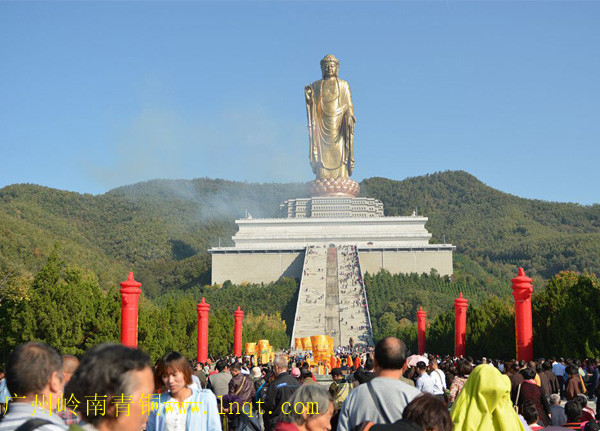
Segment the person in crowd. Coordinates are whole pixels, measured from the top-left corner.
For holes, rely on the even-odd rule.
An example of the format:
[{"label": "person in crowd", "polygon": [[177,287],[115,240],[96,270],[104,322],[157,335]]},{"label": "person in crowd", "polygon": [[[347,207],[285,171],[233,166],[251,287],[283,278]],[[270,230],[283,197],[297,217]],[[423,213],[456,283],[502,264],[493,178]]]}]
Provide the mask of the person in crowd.
[{"label": "person in crowd", "polygon": [[360,385],[349,394],[341,409],[338,426],[338,431],[350,431],[364,422],[369,421],[376,423],[393,423],[402,418],[404,409],[408,403],[422,393],[418,390],[401,381],[402,371],[406,361],[407,351],[405,344],[400,340],[394,337],[387,337],[378,342],[375,347],[374,364],[376,377],[366,384]]},{"label": "person in crowd", "polygon": [[329,392],[324,388],[319,385],[303,385],[294,392],[287,402],[282,404],[283,412],[281,419],[275,426],[274,431],[330,431],[331,427],[330,422],[334,411],[333,400]]},{"label": "person in crowd", "polygon": [[316,383],[316,378],[312,372],[311,371],[308,362],[304,362],[302,365],[301,370],[301,374],[306,371],[310,372],[310,375],[313,382]]},{"label": "person in crowd", "polygon": [[271,370],[265,369],[263,375],[263,382],[261,386],[256,391],[255,400],[257,403],[260,399],[262,402],[266,402],[266,398],[267,390],[269,385],[274,379],[274,374]]},{"label": "person in crowd", "polygon": [[587,406],[588,400],[586,395],[580,394],[575,399],[579,401],[579,402],[582,408],[582,422],[586,422],[595,419],[595,412],[591,408]]},{"label": "person in crowd", "polygon": [[418,375],[415,385],[417,389],[424,393],[428,393],[433,395],[434,385],[432,377],[427,373],[427,366],[424,361],[419,361],[416,365],[416,371]]},{"label": "person in crowd", "polygon": [[342,370],[342,373],[347,374],[350,372],[350,367],[348,363],[349,362],[348,358],[342,358],[341,361],[341,365],[340,369]]},{"label": "person in crowd", "polygon": [[291,368],[290,375],[295,378],[298,379],[301,377],[301,372],[300,368],[296,367],[292,367],[294,368]]},{"label": "person in crowd", "polygon": [[209,390],[196,390],[190,387],[192,383],[192,369],[187,359],[178,352],[171,352],[162,358],[158,367],[158,371],[168,392],[156,395],[151,401],[157,408],[153,408],[148,419],[146,431],[194,431],[198,430],[209,431],[221,431],[221,423],[215,395]]},{"label": "person in crowd", "polygon": [[570,365],[566,367],[566,372],[568,379],[566,385],[566,389],[565,393],[567,401],[574,399],[578,394],[582,393],[581,383],[581,379],[578,371],[576,365]]},{"label": "person in crowd", "polygon": [[355,380],[354,385],[357,386],[360,384],[366,383],[370,381],[375,378],[374,367],[373,359],[369,357],[365,361],[363,369],[357,370],[354,374]]},{"label": "person in crowd", "polygon": [[76,356],[66,354],[62,356],[63,362],[63,369],[62,367],[63,375],[63,379],[65,386],[73,375],[77,369],[79,365],[79,361]]},{"label": "person in crowd", "polygon": [[583,428],[583,431],[600,431],[600,421],[596,420],[590,420],[592,421],[588,421]]},{"label": "person in crowd", "polygon": [[564,359],[562,357],[555,361],[551,358],[552,366],[552,371],[555,375],[559,384],[559,387],[562,395],[564,392],[566,384],[565,378],[566,372],[566,367]]},{"label": "person in crowd", "polygon": [[330,395],[332,396],[334,405],[334,413],[332,419],[332,428],[337,430],[337,425],[339,418],[339,413],[344,401],[354,387],[352,383],[348,381],[348,376],[344,376],[340,368],[333,368],[331,374],[333,381],[329,388]]},{"label": "person in crowd", "polygon": [[276,355],[274,362],[274,372],[275,378],[268,386],[266,395],[264,421],[265,430],[270,431],[274,429],[276,425],[282,418],[282,405],[290,399],[293,394],[300,386],[298,380],[291,376],[288,372],[288,361],[284,355]]},{"label": "person in crowd", "polygon": [[511,366],[509,378],[511,382],[511,390],[512,390],[523,382],[523,375],[519,372],[521,368],[521,364],[517,361],[511,362]]},{"label": "person in crowd", "polygon": [[371,425],[371,421],[360,426],[360,431],[444,431],[452,431],[452,422],[446,404],[437,397],[430,394],[424,394],[412,400],[405,408],[402,419],[391,424],[387,424]]},{"label": "person in crowd", "polygon": [[557,426],[561,426],[568,421],[567,420],[564,410],[564,407],[560,405],[561,403],[561,399],[560,395],[555,393],[550,395],[550,407],[551,419],[552,425]]},{"label": "person in crowd", "polygon": [[536,374],[536,382],[541,389],[543,394],[547,396],[551,394],[550,383],[547,377],[543,372],[543,367],[541,363],[535,362],[533,368]]},{"label": "person in crowd", "polygon": [[[101,344],[89,350],[82,358],[79,366],[65,387],[64,400],[78,400],[77,412],[82,417],[82,424],[70,426],[71,431],[141,431],[146,423],[151,405],[151,399],[154,388],[153,376],[149,357],[141,351],[117,344]],[[90,399],[101,399],[90,404]]]},{"label": "person in crowd", "polygon": [[577,371],[580,377],[580,383],[581,393],[583,394],[587,394],[587,385],[589,381],[590,377],[584,368],[582,363],[580,360],[576,360],[573,364],[577,367]]},{"label": "person in crowd", "polygon": [[565,413],[567,418],[567,422],[561,426],[570,429],[581,429],[582,421],[581,422],[582,413],[582,409],[580,403],[575,399],[570,399],[565,405]]},{"label": "person in crowd", "polygon": [[[75,356],[71,355],[63,355],[63,381],[65,385],[67,384],[75,372],[79,365],[79,360]],[[77,413],[69,409],[62,409],[56,413],[63,419],[66,425],[76,424],[80,422],[80,419]]]},{"label": "person in crowd", "polygon": [[537,365],[535,361],[530,361],[526,363],[526,367],[532,369],[534,372],[534,382],[540,387],[542,387],[542,383],[539,375],[537,371]]},{"label": "person in crowd", "polygon": [[207,375],[204,370],[204,364],[196,361],[194,364],[193,370],[193,375],[197,378],[200,383],[200,385],[199,389],[205,389],[207,386]]},{"label": "person in crowd", "polygon": [[415,387],[415,382],[413,379],[414,368],[410,368],[408,367],[408,363],[406,360],[402,368],[402,372],[399,378],[399,380],[403,382],[412,387]]},{"label": "person in crowd", "polygon": [[544,428],[544,425],[538,423],[539,417],[537,409],[534,403],[528,400],[523,406],[522,411],[522,415],[525,421],[532,431],[536,431]]},{"label": "person in crowd", "polygon": [[501,431],[521,431],[525,429],[513,407],[510,397],[511,386],[509,378],[501,373],[494,367],[490,365],[479,365],[470,374],[463,388],[456,399],[451,409],[450,413],[454,426],[454,431],[488,430]]},{"label": "person in crowd", "polygon": [[542,391],[541,387],[536,384],[534,379],[536,374],[535,370],[529,367],[519,370],[525,380],[513,390],[512,398],[514,405],[518,406],[520,412],[522,412],[523,407],[526,403],[530,402],[534,404],[538,412],[540,422],[545,426],[550,425],[550,419],[548,415],[550,414],[550,407],[546,398]]},{"label": "person in crowd", "polygon": [[599,386],[600,376],[600,358],[595,358],[593,364],[592,375],[590,379],[590,387],[588,393],[591,394],[593,399],[596,400],[597,396],[597,391]]},{"label": "person in crowd", "polygon": [[6,406],[11,399],[10,394],[7,388],[6,383],[6,376],[4,370],[0,369],[0,417],[4,416],[6,410]]},{"label": "person in crowd", "polygon": [[236,362],[229,367],[232,378],[229,383],[228,400],[223,399],[223,404],[228,405],[225,409],[229,412],[229,419],[233,429],[238,430],[249,429],[260,429],[258,417],[253,414],[255,404],[254,404],[256,392],[254,388],[254,384],[250,376],[242,373],[242,365],[238,362]]},{"label": "person in crowd", "polygon": [[29,342],[18,346],[8,355],[6,371],[6,381],[7,389],[13,397],[7,412],[0,423],[0,431],[13,431],[26,423],[40,431],[59,431],[67,428],[60,417],[49,413],[57,409],[59,398],[63,391],[62,357],[55,349],[43,343],[37,342]]},{"label": "person in crowd", "polygon": [[330,384],[329,389],[328,389],[332,397],[334,397],[338,387],[340,383],[345,381],[341,368],[333,368],[330,374],[332,378],[333,382]]},{"label": "person in crowd", "polygon": [[256,392],[254,388],[254,384],[251,378],[247,375],[241,373],[241,364],[238,361],[231,366],[230,371],[232,378],[229,382],[228,395],[238,397],[240,404],[248,403],[252,403]]},{"label": "person in crowd", "polygon": [[313,379],[314,376],[310,370],[306,368],[302,368],[301,371],[301,375],[299,379],[300,384],[304,385],[305,384],[315,384],[315,382]]},{"label": "person in crowd", "polygon": [[228,394],[229,388],[229,383],[233,377],[229,371],[229,367],[228,363],[224,360],[218,360],[215,366],[217,373],[209,376],[208,381],[208,388],[211,389],[217,398],[218,399]]},{"label": "person in crowd", "polygon": [[445,375],[439,368],[438,361],[435,357],[431,356],[429,364],[430,374],[433,381],[433,395],[438,397],[441,400],[445,402],[446,380]]},{"label": "person in crowd", "polygon": [[424,394],[412,400],[406,407],[403,414],[403,419],[413,422],[420,426],[427,431],[451,431],[453,424],[449,412],[445,403],[437,397],[428,394]]},{"label": "person in crowd", "polygon": [[560,394],[560,387],[559,382],[556,376],[552,371],[552,365],[551,361],[545,361],[542,365],[543,374],[545,375],[548,382],[548,391],[545,395],[556,394]]},{"label": "person in crowd", "polygon": [[257,366],[256,366],[252,368],[250,376],[252,379],[255,390],[255,393],[261,387],[264,382],[263,375],[261,368]]},{"label": "person in crowd", "polygon": [[450,388],[450,392],[448,396],[448,402],[453,403],[458,396],[462,390],[470,374],[473,369],[471,362],[467,360],[461,360],[457,367],[457,373],[452,382]]}]

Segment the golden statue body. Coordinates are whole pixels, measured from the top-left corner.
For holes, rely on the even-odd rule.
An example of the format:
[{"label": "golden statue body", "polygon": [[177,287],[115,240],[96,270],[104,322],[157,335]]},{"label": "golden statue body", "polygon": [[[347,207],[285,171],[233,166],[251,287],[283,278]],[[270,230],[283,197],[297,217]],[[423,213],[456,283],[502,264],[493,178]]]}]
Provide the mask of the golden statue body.
[{"label": "golden statue body", "polygon": [[[352,174],[354,167],[354,156],[353,147],[355,118],[350,88],[347,82],[338,78],[339,61],[330,53],[321,60],[321,66],[323,78],[305,87],[305,95],[310,142],[310,162],[317,179],[330,179],[339,181],[329,181],[329,184],[348,182],[342,180],[347,178]],[[330,194],[350,194],[346,192]]]}]

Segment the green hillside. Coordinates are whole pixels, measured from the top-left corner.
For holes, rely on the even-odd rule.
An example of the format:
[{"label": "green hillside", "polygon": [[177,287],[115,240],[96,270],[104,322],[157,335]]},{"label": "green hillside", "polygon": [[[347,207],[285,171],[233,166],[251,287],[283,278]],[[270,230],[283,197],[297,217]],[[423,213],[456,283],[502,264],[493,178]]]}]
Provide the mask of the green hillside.
[{"label": "green hillside", "polygon": [[408,179],[401,182],[380,178],[366,179],[360,186],[368,196],[380,199],[385,203],[387,215],[406,215],[417,206],[419,213],[429,217],[428,228],[433,235],[433,242],[442,242],[444,235],[446,240],[457,246],[457,254],[463,255],[476,262],[486,271],[503,279],[514,275],[516,266],[523,266],[529,274],[547,279],[562,270],[597,271],[600,266],[600,205],[585,206],[571,203],[559,203],[519,198],[488,187],[472,175],[459,171],[440,173]]},{"label": "green hillside", "polygon": [[[173,289],[186,289],[208,283],[210,279],[210,257],[206,249],[219,243],[228,245],[235,230],[233,219],[243,217],[247,211],[255,217],[277,216],[280,202],[287,198],[306,196],[303,184],[252,184],[210,179],[190,180],[155,180],[118,188],[97,196],[62,191],[34,185],[13,185],[0,189],[0,271],[10,269],[20,274],[35,274],[56,242],[61,243],[61,254],[68,263],[91,269],[98,275],[101,285],[108,288],[124,278],[127,270],[133,269],[151,297]],[[600,267],[600,205],[584,206],[567,203],[555,203],[520,198],[492,189],[467,173],[458,171],[440,173],[398,181],[381,178],[366,179],[361,184],[361,194],[383,200],[387,215],[409,215],[416,207],[420,213],[429,217],[428,227],[435,242],[447,241],[457,246],[455,264],[457,280],[494,290],[515,274],[517,266],[524,266],[528,274],[535,276],[537,284],[562,270],[595,271]]]},{"label": "green hillside", "polygon": [[[287,198],[307,196],[303,184],[251,184],[209,179],[157,180],[121,187],[97,196],[62,191],[35,185],[13,185],[0,189],[0,340],[2,357],[17,343],[30,339],[46,340],[68,352],[81,352],[96,342],[118,339],[119,308],[116,288],[130,269],[143,284],[143,296],[140,307],[140,345],[157,358],[169,347],[193,355],[195,350],[196,304],[203,294],[211,305],[211,349],[216,355],[230,352],[231,313],[239,304],[249,314],[244,339],[269,338],[278,347],[288,346],[296,302],[297,282],[289,279],[263,286],[205,286],[210,281],[210,246],[230,244],[236,229],[234,220],[250,213],[254,217],[277,217],[280,203]],[[462,291],[469,300],[472,318],[468,332],[474,351],[484,354],[493,344],[497,356],[509,356],[514,347],[511,326],[510,280],[521,265],[534,280],[535,294],[545,299],[547,281],[562,270],[597,273],[600,266],[600,205],[589,206],[524,199],[497,191],[464,172],[445,172],[398,181],[375,177],[361,182],[361,194],[383,200],[387,215],[409,215],[414,209],[430,218],[427,226],[436,242],[446,241],[458,246],[454,258],[455,274],[450,278],[432,274],[417,275],[367,274],[365,279],[375,338],[396,334],[413,346],[416,342],[415,313],[419,305],[426,309],[431,326],[431,346],[442,352],[452,348],[452,300]],[[596,278],[570,279],[568,289],[596,294]],[[551,328],[565,326],[560,319],[546,321],[536,315],[536,331],[542,336]],[[592,342],[583,351],[597,352],[600,348]],[[69,305],[68,295],[82,297]],[[555,307],[550,300],[539,306]]]}]

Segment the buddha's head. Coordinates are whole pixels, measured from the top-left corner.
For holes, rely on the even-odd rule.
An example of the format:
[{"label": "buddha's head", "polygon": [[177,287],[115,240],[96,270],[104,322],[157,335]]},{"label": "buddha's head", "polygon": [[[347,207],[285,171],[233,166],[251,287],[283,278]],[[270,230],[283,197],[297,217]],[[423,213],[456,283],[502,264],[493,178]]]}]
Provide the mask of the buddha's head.
[{"label": "buddha's head", "polygon": [[338,75],[339,63],[337,58],[331,54],[328,54],[320,61],[323,78],[333,77]]}]

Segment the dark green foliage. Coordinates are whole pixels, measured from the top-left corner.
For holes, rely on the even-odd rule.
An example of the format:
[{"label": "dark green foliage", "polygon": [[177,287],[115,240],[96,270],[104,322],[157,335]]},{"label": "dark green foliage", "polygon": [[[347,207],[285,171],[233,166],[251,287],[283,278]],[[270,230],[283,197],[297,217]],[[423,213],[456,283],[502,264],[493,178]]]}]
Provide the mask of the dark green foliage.
[{"label": "dark green foliage", "polygon": [[444,354],[453,355],[454,349],[455,314],[453,308],[435,317],[427,329],[427,346],[428,350],[440,354]]},{"label": "dark green foliage", "polygon": [[460,292],[474,304],[478,304],[485,298],[490,295],[488,291],[463,281],[455,282],[447,277],[441,277],[435,274],[392,274],[384,270],[374,275],[366,274],[364,278],[367,289],[368,301],[372,318],[377,318],[387,312],[391,312],[397,321],[404,318],[416,321],[416,312],[421,305],[432,316],[452,308],[454,299],[458,297]]},{"label": "dark green foliage", "polygon": [[54,249],[43,267],[36,275],[24,298],[17,298],[3,301],[0,310],[2,325],[3,343],[8,350],[25,341],[36,340],[47,342],[65,353],[80,354],[98,343],[110,341],[118,341],[118,328],[120,313],[116,290],[103,291],[99,286],[97,278],[92,272],[65,265],[58,255],[58,250]]},{"label": "dark green foliage", "polygon": [[505,280],[514,275],[516,267],[523,266],[528,274],[548,279],[560,270],[576,270],[582,272],[600,267],[600,205],[584,206],[578,204],[549,202],[519,198],[490,188],[473,176],[461,171],[451,171],[407,179],[401,182],[380,178],[366,179],[361,184],[361,191],[366,196],[380,199],[385,203],[386,215],[408,215],[417,207],[419,213],[429,217],[428,228],[433,235],[434,242],[441,242],[444,238],[457,246],[457,253],[466,255],[494,277]]},{"label": "dark green foliage", "polygon": [[[507,359],[515,357],[516,349],[513,302],[508,298],[502,299],[491,296],[483,302],[475,306],[469,305],[467,312],[467,329],[466,336],[467,354],[476,357],[487,357]],[[454,351],[454,310],[451,309],[435,317],[427,329],[427,349],[435,353],[453,355]]]},{"label": "dark green foliage", "polygon": [[[155,180],[118,188],[100,196],[84,195],[32,185],[13,185],[0,189],[0,267],[7,261],[22,273],[36,274],[56,242],[60,242],[64,259],[70,264],[93,269],[105,289],[116,286],[129,269],[134,269],[148,296],[156,296],[173,289],[186,289],[208,283],[210,278],[210,257],[205,250],[218,244],[229,245],[236,228],[232,220],[245,216],[246,210],[255,217],[277,217],[280,202],[288,198],[306,196],[305,186],[301,184],[249,184],[221,180],[198,179],[194,180]],[[444,172],[398,181],[376,178],[364,180],[361,184],[362,194],[383,200],[387,215],[408,215],[415,209],[429,217],[428,227],[435,242],[447,241],[456,245],[456,280],[480,286],[497,293],[515,273],[518,266],[523,266],[541,287],[543,280],[562,270],[592,271],[600,266],[600,205],[586,206],[523,199],[492,189],[465,172]]]},{"label": "dark green foliage", "polygon": [[564,272],[558,274],[550,280],[546,289],[535,291],[532,298],[534,329],[534,350],[537,356],[541,356],[590,357],[600,357],[600,283],[596,275],[579,274],[572,272]]},{"label": "dark green foliage", "polygon": [[[514,324],[512,305],[509,298],[500,299],[488,290],[462,281],[454,282],[448,278],[433,274],[423,274],[393,275],[385,270],[373,276],[366,274],[365,280],[375,339],[380,339],[386,336],[396,336],[404,340],[414,353],[417,349],[416,313],[421,305],[427,312],[428,327],[427,346],[429,351],[446,354],[453,354],[454,346],[454,299],[458,297],[460,292],[469,300],[467,327],[467,342],[469,354],[496,355],[507,357],[514,355]],[[510,289],[507,285],[504,295],[508,295]],[[507,336],[506,329],[510,329]]]},{"label": "dark green foliage", "polygon": [[[215,352],[229,352],[232,339],[224,338],[238,304],[252,317],[244,341],[254,341],[252,337],[268,338],[275,347],[287,346],[295,305],[298,283],[291,279],[264,286],[224,284],[222,288],[205,286],[210,281],[210,256],[206,249],[219,244],[229,245],[236,229],[234,221],[249,212],[255,217],[277,217],[280,202],[288,198],[305,196],[304,184],[248,184],[220,180],[198,179],[194,180],[156,180],[115,189],[101,196],[68,192],[32,185],[16,185],[0,188],[0,291],[3,346],[10,346],[26,337],[49,340],[77,352],[99,341],[118,338],[118,284],[131,268],[144,287],[140,305],[140,345],[156,358],[172,348],[195,357],[197,315],[194,306],[203,292],[211,306],[215,340],[209,341]],[[428,312],[430,349],[451,350],[450,317],[453,300],[461,290],[470,302],[467,340],[469,353],[514,356],[514,331],[511,302],[504,301],[510,292],[510,280],[521,265],[534,280],[535,295],[546,308],[534,304],[534,323],[536,327],[536,354],[561,349],[559,340],[591,334],[587,341],[562,344],[563,355],[573,350],[587,355],[597,352],[595,324],[591,316],[574,323],[566,317],[579,311],[599,315],[595,303],[595,281],[583,281],[567,285],[554,279],[544,292],[545,280],[562,270],[593,271],[600,267],[600,205],[587,206],[523,199],[494,190],[465,172],[445,172],[400,181],[372,178],[361,182],[361,194],[383,200],[387,215],[409,215],[414,209],[430,218],[427,226],[436,242],[445,240],[458,246],[454,258],[455,272],[451,280],[433,274],[393,276],[386,272],[366,276],[369,304],[376,337],[397,334],[416,350],[415,312],[421,304]],[[90,309],[108,322],[106,328],[98,328]],[[74,315],[81,314],[70,323],[58,322],[60,314]],[[61,258],[52,255],[56,242],[61,244]],[[77,291],[83,298],[67,300]],[[569,305],[564,298],[581,298]],[[44,301],[60,305],[48,308]]]},{"label": "dark green foliage", "polygon": [[[91,272],[67,265],[62,261],[56,248],[46,260],[45,264],[30,283],[22,290],[15,290],[18,294],[5,296],[0,304],[1,339],[3,349],[1,363],[16,345],[31,340],[40,340],[52,345],[63,353],[80,354],[97,344],[104,342],[118,342],[120,338],[120,310],[121,298],[116,287],[105,291],[100,287],[97,277]],[[232,286],[228,288],[209,287],[205,293],[211,308],[209,320],[209,351],[212,356],[223,356],[232,353],[233,337],[233,312],[239,304],[248,313],[244,327],[244,339],[248,342],[267,338],[275,348],[288,348],[290,339],[280,313],[294,311],[298,286],[295,280],[284,279],[265,286]],[[200,299],[200,291],[177,291],[158,298],[153,302],[142,296],[139,303],[138,336],[139,346],[155,360],[171,351],[178,351],[191,359],[196,358],[197,340],[197,314],[196,305]]]},{"label": "dark green foliage", "polygon": [[514,323],[514,306],[511,298],[500,299],[496,297],[491,297],[479,306],[467,309],[467,354],[476,357],[512,358],[516,356],[515,324]]}]

